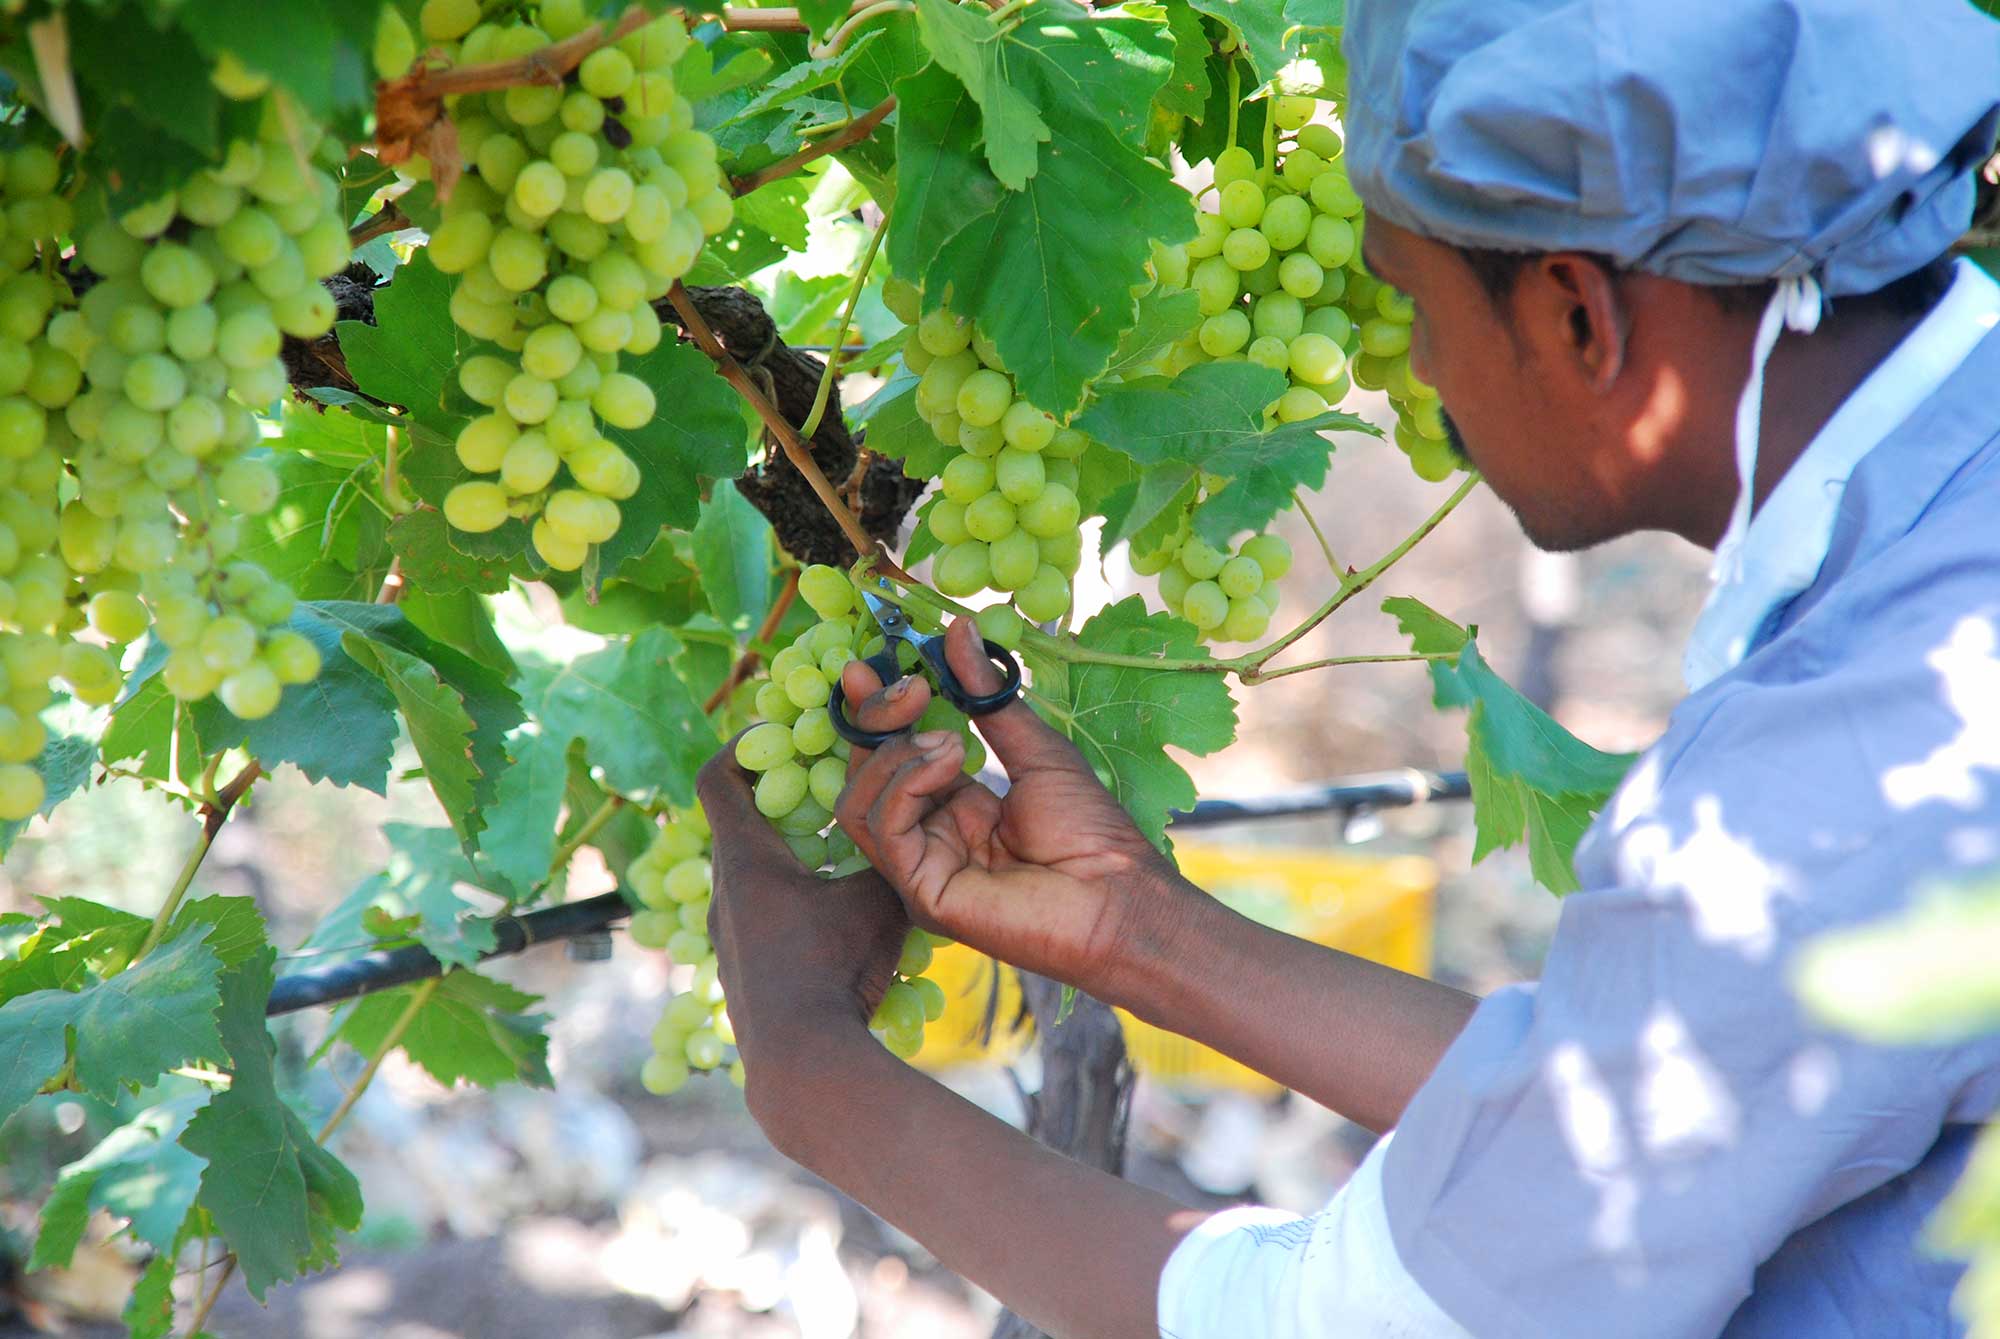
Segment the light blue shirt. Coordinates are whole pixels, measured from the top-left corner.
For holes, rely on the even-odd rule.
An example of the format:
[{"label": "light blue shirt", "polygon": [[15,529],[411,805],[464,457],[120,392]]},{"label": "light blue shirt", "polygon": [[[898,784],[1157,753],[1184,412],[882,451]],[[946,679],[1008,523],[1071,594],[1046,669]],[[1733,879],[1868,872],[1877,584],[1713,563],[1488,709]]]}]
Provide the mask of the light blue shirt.
[{"label": "light blue shirt", "polygon": [[1489,996],[1410,1106],[1383,1161],[1383,1200],[1398,1257],[1425,1293],[1479,1338],[1931,1339],[1961,1333],[1948,1308],[1960,1265],[1922,1252],[1921,1228],[1959,1175],[1978,1124],[2000,1112],[2000,1037],[1936,1047],[1875,1047],[1824,1030],[1802,1014],[1787,977],[1795,952],[1818,934],[1892,914],[1923,884],[2000,861],[2000,588],[2000,334],[1993,334],[1853,466],[1808,585],[1764,620],[1741,661],[1683,702],[1578,849],[1581,890],[1566,899],[1541,981]]}]

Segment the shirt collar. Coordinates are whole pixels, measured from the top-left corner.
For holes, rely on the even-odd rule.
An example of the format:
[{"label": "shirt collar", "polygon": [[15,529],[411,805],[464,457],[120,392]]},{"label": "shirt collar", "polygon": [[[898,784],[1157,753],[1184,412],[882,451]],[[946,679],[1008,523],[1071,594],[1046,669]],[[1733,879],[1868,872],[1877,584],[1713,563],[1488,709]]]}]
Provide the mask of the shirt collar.
[{"label": "shirt collar", "polygon": [[1812,584],[1826,558],[1843,492],[1857,464],[1939,390],[1979,342],[2000,325],[2000,287],[1970,260],[1959,259],[1947,294],[1841,405],[1788,470],[1741,532],[1725,536],[1710,576],[1715,583],[1698,618],[1683,663],[1689,691],[1697,690],[1738,664],[1752,648],[1771,614]]}]

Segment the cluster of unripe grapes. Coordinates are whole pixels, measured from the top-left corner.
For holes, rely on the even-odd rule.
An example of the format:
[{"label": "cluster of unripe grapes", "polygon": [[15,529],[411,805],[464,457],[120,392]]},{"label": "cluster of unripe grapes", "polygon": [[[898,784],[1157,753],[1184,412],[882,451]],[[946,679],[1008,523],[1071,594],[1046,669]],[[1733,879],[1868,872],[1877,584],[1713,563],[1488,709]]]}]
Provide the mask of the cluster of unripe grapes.
[{"label": "cluster of unripe grapes", "polygon": [[910,325],[903,343],[904,364],[919,376],[914,405],[939,442],[956,450],[940,474],[940,492],[925,517],[941,548],[932,569],[938,591],[961,599],[989,589],[1006,594],[1029,621],[1044,622],[1060,618],[1071,605],[1071,582],[1081,562],[1080,507],[1077,494],[1078,463],[1088,439],[1022,398],[990,342],[969,321],[942,307],[920,316],[918,290],[896,278],[884,285],[885,303]]},{"label": "cluster of unripe grapes", "polygon": [[[851,840],[833,826],[833,810],[845,785],[850,745],[835,732],[829,709],[848,661],[879,650],[880,638],[864,615],[851,581],[837,568],[816,564],[801,571],[798,592],[819,619],[773,656],[755,695],[755,711],[763,719],[738,738],[734,755],[739,765],[756,774],[755,803],[805,867],[840,875],[861,861]],[[945,1003],[941,989],[922,977],[937,941],[914,927],[906,938],[896,976],[870,1025],[891,1051],[907,1058],[921,1048],[924,1022],[940,1017]],[[967,718],[936,696],[913,730],[956,729],[965,741],[968,772],[983,766],[985,753]]]},{"label": "cluster of unripe grapes", "polygon": [[[491,347],[463,358],[457,384],[485,412],[469,421],[456,440],[457,458],[472,476],[449,491],[442,507],[449,524],[468,533],[492,532],[514,516],[530,522],[534,550],[551,569],[574,570],[621,525],[620,507],[641,485],[639,467],[602,429],[642,429],[656,414],[655,392],[642,379],[620,369],[620,354],[649,354],[664,336],[652,304],[692,267],[705,238],[730,226],[735,208],[711,138],[694,128],[692,104],[675,89],[672,69],[690,42],[681,15],[669,12],[591,52],[560,85],[530,84],[446,99],[467,168],[444,203],[427,251],[438,270],[457,276],[449,312],[460,330]],[[435,58],[457,65],[517,59],[583,30],[591,20],[580,0],[544,0],[531,23],[517,4],[487,4],[496,16],[488,21],[478,0],[425,0],[419,24]]]},{"label": "cluster of unripe grapes", "polygon": [[[257,414],[287,393],[282,338],[315,338],[332,328],[335,303],[320,281],[344,268],[351,254],[335,182],[315,165],[334,149],[311,121],[267,91],[267,82],[225,62],[215,70],[216,87],[232,98],[261,103],[258,133],[231,142],[212,167],[195,172],[177,190],[117,214],[87,191],[75,206],[57,191],[62,169],[55,153],[32,143],[8,151],[0,178],[6,225],[0,245],[0,725],[0,820],[25,819],[42,804],[45,784],[31,764],[46,742],[40,718],[56,677],[84,704],[110,704],[124,686],[123,648],[150,630],[169,651],[160,678],[180,701],[216,695],[238,718],[255,719],[275,710],[284,687],[316,677],[321,655],[308,639],[284,627],[296,603],[291,589],[234,555],[244,539],[243,519],[272,509],[280,481],[261,453]],[[75,237],[74,256],[63,258],[61,238]]]},{"label": "cluster of unripe grapes", "polygon": [[1408,356],[1412,310],[1409,298],[1369,275],[1362,259],[1363,206],[1342,165],[1343,142],[1333,127],[1313,120],[1318,104],[1309,97],[1273,98],[1271,113],[1277,134],[1272,162],[1260,165],[1248,148],[1230,147],[1213,161],[1214,209],[1197,214],[1198,235],[1183,248],[1156,248],[1155,268],[1162,285],[1191,287],[1200,304],[1202,324],[1170,350],[1160,369],[1170,376],[1197,361],[1244,359],[1286,374],[1291,385],[1266,411],[1276,422],[1301,422],[1339,404],[1353,386],[1387,392],[1398,413],[1396,440],[1422,478],[1441,479],[1453,469],[1436,390],[1411,374]]},{"label": "cluster of unripe grapes", "polygon": [[1135,549],[1130,560],[1137,575],[1157,575],[1160,598],[1168,610],[1193,624],[1204,640],[1244,642],[1262,639],[1279,604],[1277,584],[1292,565],[1292,552],[1285,539],[1271,532],[1245,538],[1233,551],[1222,550],[1190,534],[1185,517],[1177,533],[1160,546],[1142,554]]},{"label": "cluster of unripe grapes", "polygon": [[711,888],[709,827],[699,806],[685,811],[670,811],[648,848],[629,865],[626,877],[644,908],[634,914],[629,927],[635,944],[662,951],[693,972],[686,988],[671,996],[652,1032],[653,1054],[641,1069],[641,1083],[651,1092],[665,1097],[681,1088],[695,1071],[711,1071],[728,1064],[733,1080],[742,1083],[742,1062],[731,1057],[734,1041],[707,927]]}]

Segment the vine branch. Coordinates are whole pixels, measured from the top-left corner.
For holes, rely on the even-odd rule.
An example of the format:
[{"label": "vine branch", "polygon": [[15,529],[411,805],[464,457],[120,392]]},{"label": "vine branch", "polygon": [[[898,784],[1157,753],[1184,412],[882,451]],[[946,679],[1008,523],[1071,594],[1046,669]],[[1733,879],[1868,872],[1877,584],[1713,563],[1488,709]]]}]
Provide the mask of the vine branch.
[{"label": "vine branch", "polygon": [[755,671],[761,662],[762,654],[758,647],[769,642],[797,596],[799,569],[792,568],[771,607],[744,652],[740,655],[723,681],[704,703],[703,713],[710,713],[726,702],[730,694]]},{"label": "vine branch", "polygon": [[203,820],[201,832],[142,942],[127,963],[128,967],[154,949],[162,939],[222,826],[236,804],[262,774],[261,764],[253,758],[238,775],[202,803],[198,812]]},{"label": "vine branch", "polygon": [[879,569],[886,574],[907,581],[909,576],[888,558],[876,540],[868,534],[829,483],[801,436],[719,341],[681,283],[677,280],[667,298],[698,347],[715,362],[720,372],[754,410],[779,443],[785,455],[838,524],[845,538],[859,555],[872,555]]},{"label": "vine branch", "polygon": [[839,152],[867,138],[896,108],[897,98],[892,94],[872,108],[823,140],[760,170],[730,179],[733,194],[741,196],[769,183],[789,176],[816,159]]}]

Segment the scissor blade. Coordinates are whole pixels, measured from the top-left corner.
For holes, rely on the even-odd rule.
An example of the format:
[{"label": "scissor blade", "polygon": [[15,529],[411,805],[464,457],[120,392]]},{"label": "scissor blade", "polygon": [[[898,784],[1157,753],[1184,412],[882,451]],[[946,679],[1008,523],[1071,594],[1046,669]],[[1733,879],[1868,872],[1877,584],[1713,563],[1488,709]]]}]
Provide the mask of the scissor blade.
[{"label": "scissor blade", "polygon": [[885,635],[891,638],[900,638],[908,632],[909,624],[906,616],[899,606],[869,591],[862,591],[862,598],[866,606]]}]

